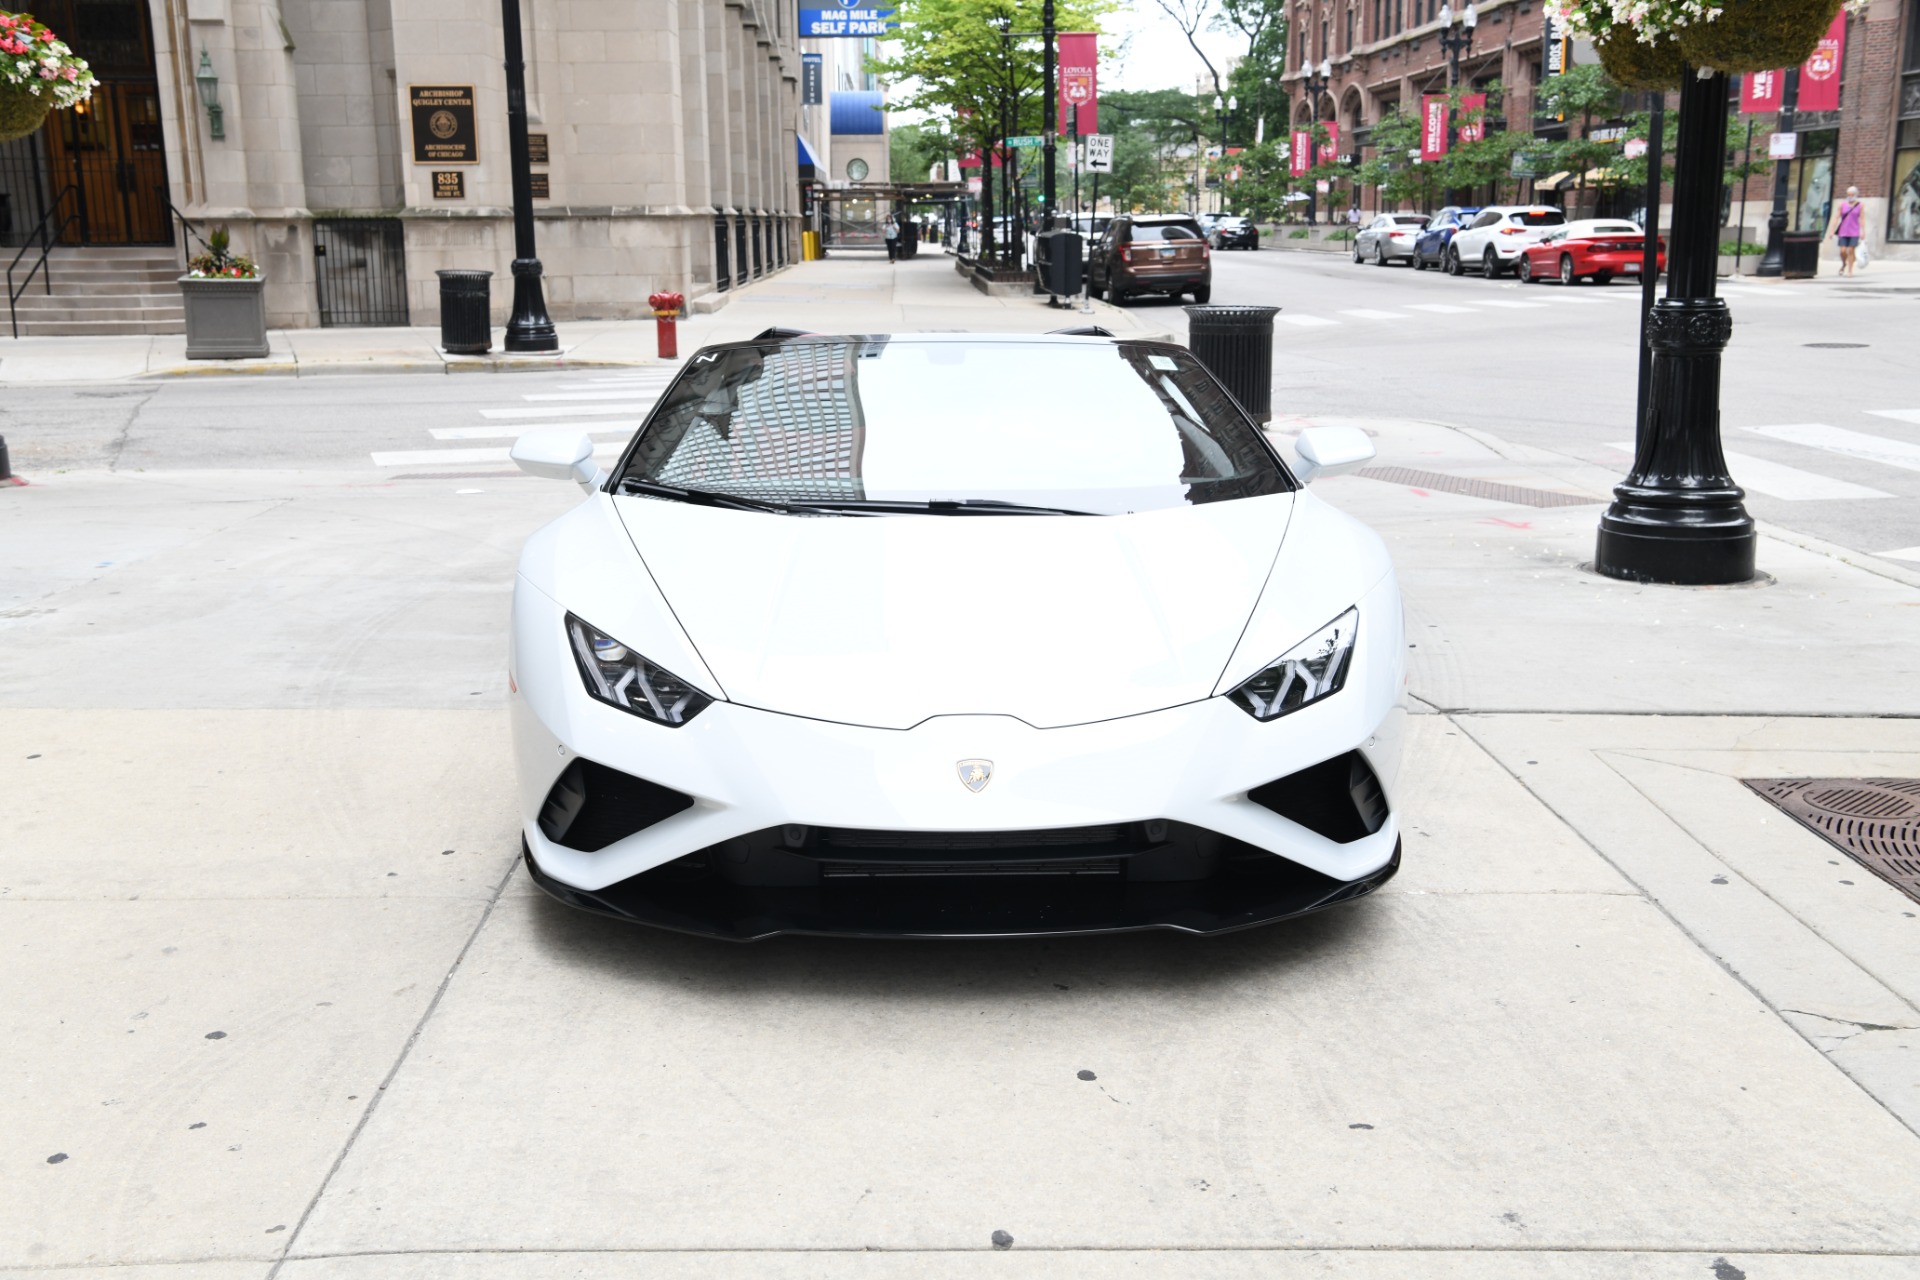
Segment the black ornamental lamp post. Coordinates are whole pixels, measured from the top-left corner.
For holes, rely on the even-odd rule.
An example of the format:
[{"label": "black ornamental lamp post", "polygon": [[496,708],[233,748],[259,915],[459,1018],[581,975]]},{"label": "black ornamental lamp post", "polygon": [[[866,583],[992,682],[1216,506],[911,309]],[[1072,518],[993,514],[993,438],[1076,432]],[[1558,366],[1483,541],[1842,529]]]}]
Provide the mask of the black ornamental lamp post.
[{"label": "black ornamental lamp post", "polygon": [[[1789,192],[1791,161],[1787,159],[1776,160],[1766,247],[1754,274],[1763,277],[1781,277],[1784,272],[1784,235],[1788,221],[1787,206]],[[1782,135],[1794,133],[1800,75],[1800,67],[1796,65],[1786,70],[1777,128]]]},{"label": "black ornamental lamp post", "polygon": [[1052,230],[1057,209],[1057,100],[1055,0],[1044,0],[1042,12],[1043,66],[1043,195],[1044,207],[1041,230]]},{"label": "black ornamental lamp post", "polygon": [[[1227,152],[1231,144],[1231,134],[1238,117],[1237,106],[1237,95],[1229,95],[1224,101],[1217,93],[1212,101],[1216,130],[1221,152],[1219,184],[1223,184],[1227,167]],[[1225,212],[1224,185],[1217,185],[1216,212]]]},{"label": "black ornamental lamp post", "polygon": [[544,352],[558,350],[557,332],[546,310],[541,282],[542,266],[536,255],[524,72],[524,58],[519,0],[502,0],[512,196],[514,212],[515,256],[511,266],[514,285],[512,313],[505,331],[504,349],[509,352]]},{"label": "black ornamental lamp post", "polygon": [[[1317,146],[1312,134],[1320,123],[1320,99],[1328,87],[1331,76],[1330,60],[1324,57],[1316,68],[1310,61],[1303,62],[1303,87],[1308,95],[1309,107],[1308,147],[1307,168],[1312,168],[1317,159],[1312,150]],[[1311,185],[1306,193],[1308,199],[1307,220],[1310,225],[1317,223],[1315,188]]]},{"label": "black ornamental lamp post", "polygon": [[1449,95],[1447,129],[1447,148],[1450,153],[1458,144],[1458,111],[1454,93],[1460,82],[1460,64],[1462,57],[1470,51],[1477,26],[1477,16],[1474,5],[1469,2],[1457,16],[1450,4],[1443,3],[1439,13],[1441,28],[1438,38],[1442,50],[1448,60],[1448,81]]},{"label": "black ornamental lamp post", "polygon": [[1646,317],[1646,340],[1652,355],[1646,410],[1638,425],[1635,464],[1599,523],[1594,569],[1607,576],[1634,581],[1698,585],[1745,582],[1754,575],[1756,529],[1743,504],[1744,492],[1729,475],[1720,440],[1721,357],[1731,335],[1731,318],[1715,287],[1726,130],[1729,111],[1726,74],[1699,75],[1688,66],[1682,69],[1666,294]]}]

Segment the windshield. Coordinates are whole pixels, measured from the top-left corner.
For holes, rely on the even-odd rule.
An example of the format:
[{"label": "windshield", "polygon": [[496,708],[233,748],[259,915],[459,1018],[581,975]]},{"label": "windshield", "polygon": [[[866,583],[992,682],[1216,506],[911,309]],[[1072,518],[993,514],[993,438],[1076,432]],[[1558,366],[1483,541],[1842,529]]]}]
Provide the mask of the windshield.
[{"label": "windshield", "polygon": [[[718,349],[697,354],[648,419],[623,463],[616,486],[643,493],[651,485],[771,502],[854,510],[860,504],[1010,504],[1082,514],[1120,514],[1286,492],[1295,487],[1256,427],[1185,350],[1157,344],[922,340],[874,337]],[[944,513],[989,514],[977,507]]]},{"label": "windshield", "polygon": [[1197,228],[1191,224],[1147,224],[1135,223],[1132,229],[1132,238],[1133,242],[1152,241],[1197,240],[1202,238]]}]

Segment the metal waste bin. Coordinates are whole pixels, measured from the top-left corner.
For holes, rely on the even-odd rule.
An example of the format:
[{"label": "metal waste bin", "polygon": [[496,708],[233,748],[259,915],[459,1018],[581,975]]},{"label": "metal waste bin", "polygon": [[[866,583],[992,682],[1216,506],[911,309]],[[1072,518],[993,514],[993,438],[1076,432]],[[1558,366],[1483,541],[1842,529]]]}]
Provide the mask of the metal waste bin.
[{"label": "metal waste bin", "polygon": [[443,269],[436,271],[439,282],[441,321],[441,348],[448,354],[485,354],[491,347],[490,292],[491,270]]},{"label": "metal waste bin", "polygon": [[1264,423],[1271,419],[1273,318],[1281,308],[1269,306],[1213,304],[1184,306],[1189,318],[1191,351],[1257,421]]},{"label": "metal waste bin", "polygon": [[1782,234],[1782,273],[1785,278],[1794,279],[1812,278],[1817,275],[1819,252],[1822,241],[1822,233],[1789,231]]}]

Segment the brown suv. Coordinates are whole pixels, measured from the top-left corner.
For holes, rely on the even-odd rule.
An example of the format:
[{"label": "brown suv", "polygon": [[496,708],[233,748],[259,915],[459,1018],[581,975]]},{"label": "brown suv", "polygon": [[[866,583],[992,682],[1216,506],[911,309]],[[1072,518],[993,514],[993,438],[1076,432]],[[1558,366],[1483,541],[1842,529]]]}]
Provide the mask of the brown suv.
[{"label": "brown suv", "polygon": [[1210,251],[1198,223],[1187,215],[1121,215],[1115,218],[1091,251],[1089,263],[1090,293],[1118,304],[1138,293],[1163,293],[1176,300],[1183,293],[1190,293],[1197,304],[1209,301],[1211,287]]}]

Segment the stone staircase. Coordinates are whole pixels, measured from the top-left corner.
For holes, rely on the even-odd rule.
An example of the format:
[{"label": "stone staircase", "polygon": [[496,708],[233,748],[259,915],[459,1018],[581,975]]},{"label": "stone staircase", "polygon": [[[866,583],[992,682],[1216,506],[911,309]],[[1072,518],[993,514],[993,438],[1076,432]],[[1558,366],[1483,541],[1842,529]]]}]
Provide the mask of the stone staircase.
[{"label": "stone staircase", "polygon": [[[184,311],[176,281],[182,272],[178,249],[166,246],[55,248],[44,271],[50,271],[51,293],[46,292],[47,277],[38,275],[14,305],[20,337],[147,334],[179,334],[185,332]],[[33,261],[29,254],[16,273],[16,281]],[[12,331],[0,328],[0,340]]]}]

